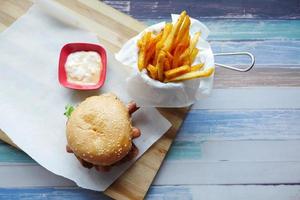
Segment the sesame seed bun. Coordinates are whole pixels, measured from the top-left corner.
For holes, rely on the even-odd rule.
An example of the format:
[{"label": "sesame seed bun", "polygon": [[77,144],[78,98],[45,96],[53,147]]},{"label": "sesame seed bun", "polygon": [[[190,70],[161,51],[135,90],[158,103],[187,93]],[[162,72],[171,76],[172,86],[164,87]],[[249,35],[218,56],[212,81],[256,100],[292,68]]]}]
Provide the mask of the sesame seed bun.
[{"label": "sesame seed bun", "polygon": [[132,147],[132,130],[131,121],[127,107],[113,94],[109,93],[98,96],[89,97],[77,106],[71,115],[67,123],[66,132],[68,144],[71,149],[75,154],[77,156],[86,161],[99,166],[108,166],[117,162],[126,156]]}]

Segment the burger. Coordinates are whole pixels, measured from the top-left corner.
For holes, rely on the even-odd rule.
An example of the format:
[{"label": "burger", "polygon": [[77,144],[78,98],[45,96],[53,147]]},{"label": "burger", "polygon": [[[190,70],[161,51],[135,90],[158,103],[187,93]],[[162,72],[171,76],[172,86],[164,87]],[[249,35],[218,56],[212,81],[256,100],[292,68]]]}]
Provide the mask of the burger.
[{"label": "burger", "polygon": [[67,112],[69,117],[66,125],[67,147],[67,152],[72,153],[75,155],[84,167],[90,168],[94,167],[98,170],[105,171],[109,170],[111,166],[121,163],[127,160],[131,159],[137,155],[138,151],[132,140],[135,138],[140,136],[140,130],[132,126],[131,119],[131,114],[138,109],[135,103],[129,103],[127,107],[117,96],[111,93],[107,93],[99,96],[93,96],[86,99],[75,108],[70,110]]}]

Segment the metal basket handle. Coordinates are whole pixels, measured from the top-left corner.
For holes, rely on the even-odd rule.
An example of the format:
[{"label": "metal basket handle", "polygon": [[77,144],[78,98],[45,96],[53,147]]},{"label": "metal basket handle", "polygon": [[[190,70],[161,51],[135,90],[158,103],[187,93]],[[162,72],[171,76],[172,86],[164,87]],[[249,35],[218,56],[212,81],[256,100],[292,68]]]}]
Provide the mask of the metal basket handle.
[{"label": "metal basket handle", "polygon": [[254,55],[248,52],[234,52],[232,53],[218,53],[213,55],[216,56],[227,56],[244,55],[249,56],[251,59],[251,63],[248,67],[244,68],[240,68],[234,67],[228,65],[217,63],[214,64],[217,66],[222,67],[228,69],[237,71],[242,72],[246,72],[252,69],[255,63],[255,59]]}]

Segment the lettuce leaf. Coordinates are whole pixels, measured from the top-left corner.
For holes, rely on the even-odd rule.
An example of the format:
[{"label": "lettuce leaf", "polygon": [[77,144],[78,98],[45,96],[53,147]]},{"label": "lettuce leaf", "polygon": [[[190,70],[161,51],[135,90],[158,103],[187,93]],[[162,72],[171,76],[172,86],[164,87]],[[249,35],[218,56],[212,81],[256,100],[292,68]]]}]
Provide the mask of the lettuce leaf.
[{"label": "lettuce leaf", "polygon": [[73,106],[68,104],[68,105],[65,106],[65,110],[64,115],[68,118],[69,118],[74,110],[74,107]]}]

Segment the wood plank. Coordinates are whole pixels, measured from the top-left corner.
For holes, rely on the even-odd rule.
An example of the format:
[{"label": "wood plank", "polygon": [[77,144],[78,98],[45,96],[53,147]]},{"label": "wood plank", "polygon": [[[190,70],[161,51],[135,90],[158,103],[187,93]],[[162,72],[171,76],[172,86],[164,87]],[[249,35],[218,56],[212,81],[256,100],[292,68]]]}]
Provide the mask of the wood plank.
[{"label": "wood plank", "polygon": [[186,141],[220,140],[235,140],[272,139],[300,139],[300,109],[283,110],[281,109],[255,110],[248,110],[244,109],[240,110],[192,110],[187,116],[182,126],[177,138]]},{"label": "wood plank", "polygon": [[299,87],[252,87],[254,88],[249,87],[247,88],[234,88],[218,89],[214,89],[212,93],[209,97],[203,99],[195,103],[192,108],[194,109],[217,110],[247,110],[252,109],[256,110],[269,109],[283,109],[287,110],[294,109],[300,109],[300,104]]},{"label": "wood plank", "polygon": [[170,162],[175,161],[184,163],[186,160],[193,161],[197,161],[200,166],[202,162],[237,162],[235,161],[244,162],[268,162],[270,161],[279,162],[300,161],[300,154],[298,153],[300,150],[300,140],[231,140],[200,140],[196,138],[192,140],[190,139],[178,138],[173,142],[172,147],[169,152],[165,162]]},{"label": "wood plank", "polygon": [[300,185],[232,185],[228,186],[220,185],[179,185],[177,186],[154,186],[150,188],[148,195],[148,199],[172,199],[176,198],[181,199],[194,199],[217,200],[231,200],[235,199],[252,200],[264,200],[268,199],[277,200],[295,200],[300,198]]},{"label": "wood plank", "polygon": [[218,67],[215,74],[214,88],[224,88],[247,87],[258,87],[256,86],[265,87],[300,87],[300,68],[297,66],[289,66],[287,65],[283,66],[281,65],[269,67],[270,66],[256,66],[252,70],[246,73],[242,73]]},{"label": "wood plank", "polygon": [[[300,186],[296,185],[238,185],[226,186],[220,185],[216,186],[212,185],[181,185],[175,186],[167,185],[165,186],[152,186],[149,191],[148,195],[146,199],[152,200],[153,199],[172,199],[176,198],[181,199],[187,199],[224,200],[240,199],[247,200],[255,199],[260,200],[272,199],[273,200],[294,200],[300,198]],[[18,199],[21,197],[29,199],[36,200],[43,198],[48,198],[64,200],[70,199],[83,200],[83,199],[96,200],[100,199],[107,200],[108,198],[96,192],[73,187],[63,188],[47,188],[41,187],[39,188],[20,188],[0,189],[0,198],[5,199]]]},{"label": "wood plank", "polygon": [[8,26],[7,27],[15,21],[15,18],[14,18],[2,11],[0,11],[0,16],[1,24],[3,24],[4,26]]},{"label": "wood plank", "polygon": [[98,192],[87,190],[76,188],[14,188],[6,189],[2,188],[1,190],[0,188],[0,199],[14,200],[17,199],[26,199],[37,200],[44,199],[65,200],[69,199],[80,200],[88,199],[91,200],[96,200],[100,199],[103,200],[107,200],[112,199]]},{"label": "wood plank", "polygon": [[129,14],[131,8],[130,5],[131,4],[130,0],[128,1],[129,0],[117,1],[113,1],[113,2],[109,0],[103,0],[103,2],[120,11],[124,13]]},{"label": "wood plank", "polygon": [[161,168],[153,184],[156,185],[175,185],[180,184],[184,185],[197,184],[225,184],[227,185],[236,184],[299,184],[300,180],[300,169],[299,171],[300,161],[278,162],[277,161],[255,162],[251,161],[221,162],[210,161],[206,162],[185,160],[184,162],[176,161],[165,162]]},{"label": "wood plank", "polygon": [[[255,68],[262,66],[271,68],[275,66],[288,67],[292,65],[295,67],[300,67],[300,59],[298,59],[298,55],[300,55],[300,40],[289,40],[285,41],[277,40],[267,40],[265,41],[212,41],[210,42],[212,49],[214,53],[230,52],[247,51],[251,52],[256,57],[256,63]],[[245,64],[250,62],[249,57],[243,56],[219,56],[215,58],[215,62],[219,63],[230,64]]]},{"label": "wood plank", "polygon": [[218,40],[222,41],[227,40],[249,40],[253,41],[262,40],[300,40],[300,20],[266,20],[258,19],[260,20],[251,19],[247,20],[243,19],[200,19],[207,25],[211,32],[209,38],[211,40]]},{"label": "wood plank", "polygon": [[22,151],[6,143],[7,142],[0,141],[0,163],[36,163],[34,160],[25,153]]},{"label": "wood plank", "polygon": [[[297,0],[288,1],[272,0],[265,1],[255,0],[246,2],[242,0],[225,1],[214,1],[210,2],[203,0],[199,1],[199,0],[182,1],[178,0],[169,1],[161,0],[150,1],[144,0],[128,0],[124,1],[114,0],[105,0],[104,2],[138,19],[159,19],[169,17],[169,12],[175,12],[179,13],[180,11],[185,10],[193,16],[197,16],[199,18],[205,17],[222,18],[265,18],[295,19],[299,18],[299,6]],[[149,12],[144,12],[145,9]]]},{"label": "wood plank", "polygon": [[[257,140],[253,141],[206,141],[198,144],[200,149],[187,142],[184,147],[182,144],[179,152],[175,142],[164,165],[168,166],[160,174],[157,178],[159,181],[155,184],[162,185],[167,183],[172,185],[181,184],[210,184],[212,180],[214,184],[237,184],[237,180],[244,184],[266,184],[295,183],[295,177],[298,177],[298,171],[300,164],[299,153],[299,140],[295,141],[291,140],[283,141],[262,141]],[[16,160],[14,163],[8,162],[0,162],[0,174],[2,178],[0,181],[0,188],[7,187],[63,187],[76,186],[73,182],[51,173],[35,163],[23,163]],[[214,179],[214,174],[221,173],[222,170],[224,174],[229,173],[233,177],[241,177],[236,179],[224,175]],[[172,172],[181,174],[178,178],[171,176]],[[278,168],[272,173],[272,164]],[[209,173],[198,171],[204,169],[208,170],[209,167]],[[248,173],[241,176],[240,170]],[[190,183],[189,181],[191,177],[196,177]],[[285,169],[292,169],[292,171],[285,171]],[[267,169],[267,173],[262,171]],[[170,177],[163,174],[167,173]],[[255,174],[260,172],[259,176]],[[177,153],[175,157],[173,153]],[[195,166],[192,168],[189,166]]]},{"label": "wood plank", "polygon": [[16,19],[21,16],[21,15],[25,13],[24,10],[28,9],[32,4],[33,3],[27,0],[21,1],[20,1],[16,4],[14,1],[10,0],[5,0],[1,2],[0,10],[5,13],[12,17],[12,18]]},{"label": "wood plank", "polygon": [[9,26],[19,17],[24,14],[27,10],[32,4],[32,0],[24,0],[20,1],[8,0],[2,0],[0,6],[0,32],[4,30]]}]

